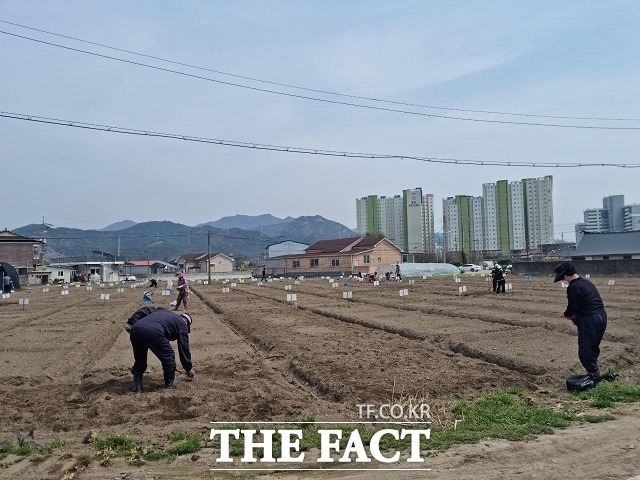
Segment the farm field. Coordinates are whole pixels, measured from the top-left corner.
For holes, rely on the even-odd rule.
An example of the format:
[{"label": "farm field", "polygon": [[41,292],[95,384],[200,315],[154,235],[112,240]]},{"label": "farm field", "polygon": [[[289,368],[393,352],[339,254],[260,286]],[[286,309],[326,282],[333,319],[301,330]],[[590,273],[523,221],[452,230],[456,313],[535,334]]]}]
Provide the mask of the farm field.
[{"label": "farm field", "polygon": [[[180,368],[176,378],[183,380],[175,389],[163,389],[161,363],[150,353],[144,395],[131,394],[133,354],[124,322],[142,303],[143,286],[116,291],[116,287],[71,288],[65,297],[57,286],[44,293],[41,288],[31,287],[0,301],[0,321],[5,335],[0,350],[0,440],[16,440],[16,433],[34,429],[36,442],[44,443],[63,438],[73,452],[89,449],[85,440],[93,434],[124,435],[157,443],[173,432],[208,433],[211,421],[285,421],[313,416],[318,421],[356,421],[358,404],[384,404],[407,394],[436,404],[444,399],[474,399],[477,395],[519,386],[525,391],[565,395],[564,377],[583,372],[577,358],[576,328],[561,316],[566,304],[566,290],[548,278],[507,277],[514,289],[505,295],[490,293],[486,277],[464,274],[459,284],[449,277],[383,282],[378,286],[353,279],[317,279],[274,281],[260,285],[255,282],[193,284],[188,308],[194,319],[190,341],[196,377],[190,382]],[[523,451],[541,462],[545,452],[555,452],[557,477],[546,473],[547,478],[567,478],[575,461],[594,469],[610,468],[585,436],[622,444],[611,479],[640,474],[640,458],[632,453],[640,448],[640,410],[633,406],[618,409],[616,420],[595,425],[577,425],[530,443],[497,441],[455,447],[433,458],[433,478],[460,478],[461,473],[481,479],[488,459],[504,467],[503,475],[509,477],[509,464],[516,468]],[[601,291],[610,319],[602,346],[601,367],[619,372],[622,380],[640,380],[640,281],[636,278],[617,278],[612,288],[605,277],[591,279]],[[205,448],[195,458],[179,457],[170,466],[160,461],[133,468],[119,458],[104,467],[95,463],[68,478],[201,478],[209,475],[214,453]],[[54,455],[39,463],[22,461],[0,469],[0,478],[64,478],[77,460]],[[386,477],[354,472],[352,478],[425,478],[409,472]],[[159,288],[154,294],[153,306],[168,306],[173,297],[161,296]],[[541,473],[540,466],[522,467],[522,479]],[[303,478],[345,478],[311,472]],[[287,294],[295,293],[297,306],[287,301]],[[27,306],[18,305],[17,298],[30,298]],[[350,300],[342,299],[345,291],[353,292]],[[101,293],[110,293],[110,300],[100,300]],[[400,297],[399,289],[408,289],[408,296]],[[458,293],[464,284],[467,294]]]}]

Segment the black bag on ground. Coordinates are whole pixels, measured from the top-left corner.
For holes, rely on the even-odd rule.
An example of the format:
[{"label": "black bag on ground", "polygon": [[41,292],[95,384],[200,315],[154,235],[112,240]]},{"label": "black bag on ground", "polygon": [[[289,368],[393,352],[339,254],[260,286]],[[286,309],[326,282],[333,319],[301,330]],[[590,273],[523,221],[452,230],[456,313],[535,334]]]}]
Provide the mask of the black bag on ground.
[{"label": "black bag on ground", "polygon": [[592,388],[602,381],[612,381],[618,378],[618,374],[608,373],[597,377],[589,374],[582,374],[584,375],[577,374],[571,375],[566,378],[566,386],[569,391],[584,391]]},{"label": "black bag on ground", "polygon": [[139,320],[147,316],[151,313],[162,308],[160,307],[142,307],[133,314],[127,321],[125,325],[125,331],[130,332],[134,324]]}]

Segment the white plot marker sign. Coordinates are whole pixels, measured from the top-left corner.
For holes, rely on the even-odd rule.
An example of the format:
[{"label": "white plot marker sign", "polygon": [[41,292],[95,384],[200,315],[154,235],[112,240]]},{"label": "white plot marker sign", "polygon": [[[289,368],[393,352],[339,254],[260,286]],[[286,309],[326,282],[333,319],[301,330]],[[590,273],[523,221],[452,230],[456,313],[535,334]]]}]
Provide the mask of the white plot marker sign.
[{"label": "white plot marker sign", "polygon": [[289,293],[291,294],[287,294],[287,302],[291,303],[293,302],[297,302],[297,294],[293,293]]},{"label": "white plot marker sign", "polygon": [[106,305],[106,301],[110,299],[110,294],[100,294],[100,298],[103,302],[104,305]]},{"label": "white plot marker sign", "polygon": [[163,290],[161,293],[162,296],[170,296],[171,292],[168,290]]},{"label": "white plot marker sign", "polygon": [[408,283],[409,285],[413,285],[415,284],[415,280],[409,280]]},{"label": "white plot marker sign", "polygon": [[615,285],[615,280],[608,280],[608,286],[610,286],[610,287]]},{"label": "white plot marker sign", "polygon": [[22,298],[20,299],[19,300],[19,305],[22,305],[23,307],[23,311],[25,308],[25,306],[29,304],[29,299],[27,298]]},{"label": "white plot marker sign", "polygon": [[10,293],[3,293],[2,296],[3,299],[9,299],[10,297]]},{"label": "white plot marker sign", "polygon": [[461,294],[465,294],[467,291],[467,287],[465,286],[459,286],[458,289],[459,289],[459,293]]},{"label": "white plot marker sign", "polygon": [[585,277],[587,279],[591,278],[590,277],[590,274],[586,274]]},{"label": "white plot marker sign", "polygon": [[43,288],[43,293],[49,293],[50,291],[51,290],[47,287]]},{"label": "white plot marker sign", "polygon": [[229,287],[222,287],[222,293],[229,293]]},{"label": "white plot marker sign", "polygon": [[290,291],[292,288],[292,286],[290,285],[285,285],[284,290],[286,291]]},{"label": "white plot marker sign", "polygon": [[513,288],[512,283],[506,283],[505,286],[505,291],[507,291],[511,292]]},{"label": "white plot marker sign", "polygon": [[374,286],[379,286],[380,284],[381,283],[377,280],[376,279],[373,283]]},{"label": "white plot marker sign", "polygon": [[230,286],[232,287],[236,287],[237,285],[237,283],[231,283]]},{"label": "white plot marker sign", "polygon": [[408,296],[409,294],[409,293],[408,289],[403,289],[399,290],[399,296],[404,297]]},{"label": "white plot marker sign", "polygon": [[338,287],[338,283],[337,282],[333,282],[332,284],[331,282],[332,288],[336,288]]},{"label": "white plot marker sign", "polygon": [[61,293],[62,296],[67,296],[69,295],[69,291],[67,290],[62,290]]},{"label": "white plot marker sign", "polygon": [[344,291],[343,294],[343,299],[352,299],[353,296],[352,291]]},{"label": "white plot marker sign", "polygon": [[455,283],[461,283],[461,278],[457,277],[453,277],[455,278]]},{"label": "white plot marker sign", "polygon": [[91,291],[93,288],[92,286],[87,286],[86,289],[87,291]]}]

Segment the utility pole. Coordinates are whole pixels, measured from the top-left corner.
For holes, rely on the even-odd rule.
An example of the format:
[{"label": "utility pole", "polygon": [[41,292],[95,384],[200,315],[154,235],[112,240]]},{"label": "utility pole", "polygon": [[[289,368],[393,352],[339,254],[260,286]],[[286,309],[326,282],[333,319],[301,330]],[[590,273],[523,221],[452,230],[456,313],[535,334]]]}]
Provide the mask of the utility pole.
[{"label": "utility pole", "polygon": [[120,242],[121,238],[119,234],[118,236],[117,250],[117,254],[116,259],[118,262],[120,258]]},{"label": "utility pole", "polygon": [[149,258],[150,243],[147,243],[146,249],[147,259],[147,276],[150,276],[150,256]]},{"label": "utility pole", "polygon": [[207,236],[207,263],[208,279],[208,283],[211,284],[211,259],[210,255],[211,237],[211,232],[209,228]]}]

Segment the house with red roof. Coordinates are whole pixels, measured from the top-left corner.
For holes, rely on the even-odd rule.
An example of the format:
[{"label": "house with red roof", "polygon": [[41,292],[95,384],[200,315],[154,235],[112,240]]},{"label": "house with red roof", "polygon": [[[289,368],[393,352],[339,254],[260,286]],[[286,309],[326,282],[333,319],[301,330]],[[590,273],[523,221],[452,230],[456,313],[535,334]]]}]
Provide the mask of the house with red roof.
[{"label": "house with red roof", "polygon": [[383,236],[368,236],[366,237],[354,237],[341,239],[321,240],[309,246],[303,254],[287,255],[283,257],[286,263],[286,275],[320,276],[321,275],[361,273],[365,275],[376,272],[377,268],[382,265],[398,263],[402,261],[402,251],[399,247]]}]

